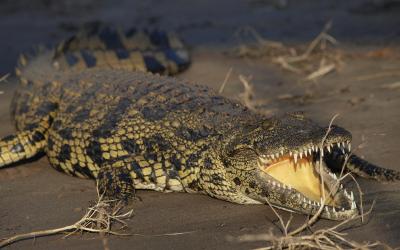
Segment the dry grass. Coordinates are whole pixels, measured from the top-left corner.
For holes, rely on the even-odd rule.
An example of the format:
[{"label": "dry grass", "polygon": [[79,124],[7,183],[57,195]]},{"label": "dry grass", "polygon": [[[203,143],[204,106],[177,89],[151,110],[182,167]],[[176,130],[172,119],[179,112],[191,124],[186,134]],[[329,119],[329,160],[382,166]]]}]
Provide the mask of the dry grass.
[{"label": "dry grass", "polygon": [[[262,108],[259,107],[266,104],[269,102],[265,98],[261,100],[260,99],[256,99],[253,84],[251,83],[252,77],[253,76],[245,76],[241,74],[239,74],[239,80],[243,87],[243,91],[242,92],[238,94],[238,98],[241,103],[251,110],[257,113],[265,115],[271,115],[273,112],[273,110]],[[230,68],[225,76],[224,80],[220,86],[218,93],[218,94],[222,94],[226,87],[228,83],[228,81],[234,69]]]},{"label": "dry grass", "polygon": [[242,84],[243,88],[243,92],[242,92],[238,95],[239,99],[246,107],[255,112],[267,116],[272,114],[273,110],[270,109],[260,108],[261,105],[265,105],[269,102],[265,98],[261,100],[255,98],[255,94],[253,85],[251,82],[252,77],[251,76],[247,76],[239,75],[239,79]]},{"label": "dry grass", "polygon": [[392,90],[396,89],[400,89],[400,81],[398,81],[393,83],[387,84],[385,84],[380,87],[382,88]]},{"label": "dry grass", "polygon": [[267,234],[249,235],[242,235],[237,240],[241,242],[266,241],[267,246],[259,249],[330,249],[372,249],[377,247],[381,247],[385,249],[392,249],[391,247],[378,241],[374,242],[357,242],[348,238],[346,233],[342,231],[350,224],[361,221],[363,217],[368,215],[372,210],[374,203],[368,211],[357,216],[338,223],[336,225],[316,230],[312,232],[307,231],[311,224],[309,220],[293,231],[288,231],[289,225],[290,227],[291,218],[285,223],[281,216],[274,209],[274,212],[280,221],[280,225],[283,235],[277,235],[270,230]]},{"label": "dry grass", "polygon": [[265,39],[252,27],[245,27],[240,29],[235,35],[242,41],[244,36],[249,36],[256,42],[252,44],[244,44],[240,45],[235,54],[242,57],[248,57],[253,58],[258,57],[270,59],[270,62],[277,64],[284,69],[294,73],[304,75],[304,80],[315,81],[331,72],[339,70],[343,63],[342,58],[342,53],[338,50],[333,48],[337,43],[336,39],[327,33],[331,26],[331,22],[328,22],[318,36],[310,42],[308,46],[287,46],[282,43]]},{"label": "dry grass", "polygon": [[[126,236],[139,236],[154,237],[177,236],[195,233],[196,231],[177,232],[160,234],[152,234],[152,235],[136,233],[123,233],[128,227],[126,220],[130,219],[134,214],[132,209],[126,212],[122,211],[125,207],[124,202],[117,200],[108,200],[104,199],[104,195],[100,195],[97,187],[98,200],[96,202],[93,206],[89,207],[84,216],[74,224],[63,227],[20,234],[4,239],[0,239],[0,248],[7,246],[22,240],[33,239],[40,237],[48,236],[62,233],[66,234],[64,238],[68,237],[74,234],[87,232],[92,233],[98,233],[102,241],[103,247],[105,250],[110,249],[109,246],[107,235]],[[115,224],[121,226],[116,230],[112,229],[115,225]]]},{"label": "dry grass", "polygon": [[220,94],[222,94],[230,77],[233,69],[231,68],[230,68],[227,73],[222,84],[221,85],[218,92]]},{"label": "dry grass", "polygon": [[[124,236],[127,236],[131,234],[125,234],[118,232],[127,227],[125,220],[133,216],[133,210],[126,212],[122,212],[123,205],[120,201],[112,200],[105,200],[103,195],[98,194],[98,199],[95,205],[89,207],[85,215],[78,221],[74,224],[59,228],[37,231],[24,234],[19,234],[9,238],[0,241],[0,248],[22,240],[29,239],[63,233],[67,233],[65,237],[72,235],[72,234],[86,232],[99,233],[102,237],[104,248],[107,248],[108,242],[104,235],[109,234]],[[122,226],[117,230],[112,229],[112,224],[118,224]]]},{"label": "dry grass", "polygon": [[[360,209],[360,214],[338,223],[333,226],[320,229],[311,232],[307,230],[317,222],[324,208],[326,202],[326,198],[333,194],[324,194],[324,187],[320,186],[323,191],[321,202],[321,206],[317,213],[307,220],[305,223],[294,229],[289,231],[292,218],[292,214],[286,223],[283,218],[267,200],[267,203],[279,220],[281,235],[274,234],[272,230],[265,234],[250,235],[252,234],[243,235],[238,238],[228,238],[231,240],[242,242],[265,241],[268,246],[257,249],[324,249],[328,250],[335,249],[363,249],[367,250],[379,247],[386,249],[393,249],[389,246],[380,242],[357,242],[348,238],[346,233],[342,231],[351,224],[359,222],[364,223],[364,217],[370,214],[375,203],[375,201],[368,211],[364,213],[362,193],[360,186],[350,173],[344,175],[344,168],[347,162],[349,156],[348,154],[343,165],[342,170],[335,185],[338,186],[346,177],[350,177],[356,184],[358,190],[360,203],[358,206]],[[320,149],[331,129],[332,124],[337,115],[335,115],[332,119],[325,135],[321,142]],[[322,164],[319,164],[319,171],[322,172]],[[321,175],[321,186],[323,184],[323,176]],[[320,155],[320,163],[322,160],[322,155]]]}]

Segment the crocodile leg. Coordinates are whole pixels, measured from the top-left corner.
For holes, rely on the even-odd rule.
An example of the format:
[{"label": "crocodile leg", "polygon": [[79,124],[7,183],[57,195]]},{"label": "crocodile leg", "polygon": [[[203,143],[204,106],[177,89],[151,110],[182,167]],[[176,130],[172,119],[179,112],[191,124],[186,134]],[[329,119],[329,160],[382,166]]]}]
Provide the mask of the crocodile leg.
[{"label": "crocodile leg", "polygon": [[27,130],[18,133],[15,135],[6,136],[0,140],[0,168],[7,165],[17,162],[21,160],[30,158],[38,153],[43,151],[46,143],[44,134],[38,130]]},{"label": "crocodile leg", "polygon": [[[393,181],[400,180],[400,172],[395,170],[382,168],[368,162],[353,154],[349,157],[345,166],[346,170],[355,174],[362,177],[383,181]],[[325,159],[329,167],[333,168],[334,170],[341,171],[342,167],[345,162],[345,156],[342,152],[338,150],[334,150],[332,153],[327,155]]]},{"label": "crocodile leg", "polygon": [[54,118],[55,114],[54,110],[56,106],[47,102],[41,105],[37,110],[32,109],[27,112],[25,116],[29,115],[30,118],[29,123],[24,124],[24,126],[20,126],[19,130],[16,134],[7,136],[1,139],[0,140],[0,168],[18,161],[31,158],[41,152],[44,152],[47,145],[47,132]]}]

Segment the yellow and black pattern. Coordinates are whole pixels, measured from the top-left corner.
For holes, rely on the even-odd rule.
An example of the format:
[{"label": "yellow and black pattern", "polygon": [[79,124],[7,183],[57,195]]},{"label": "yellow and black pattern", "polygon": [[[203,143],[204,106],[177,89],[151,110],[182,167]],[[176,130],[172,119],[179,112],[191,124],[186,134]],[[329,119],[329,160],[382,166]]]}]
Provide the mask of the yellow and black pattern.
[{"label": "yellow and black pattern", "polygon": [[[30,130],[37,121],[37,109],[42,114],[50,117],[43,132],[45,138],[44,145],[39,148],[46,153],[52,165],[57,169],[73,176],[98,179],[100,184],[111,196],[129,196],[133,188],[166,191],[206,192],[213,196],[230,200],[228,193],[233,197],[237,196],[224,176],[223,168],[214,169],[215,164],[221,164],[210,147],[219,135],[214,128],[219,127],[231,126],[235,117],[247,117],[245,108],[236,103],[216,95],[203,86],[193,86],[173,79],[142,72],[110,67],[87,67],[83,65],[81,70],[71,67],[58,70],[49,81],[29,79],[32,72],[21,69],[21,90],[17,92],[14,102],[13,111],[17,126],[20,131]],[[71,44],[68,50],[73,51],[86,46]],[[33,67],[37,62],[24,62],[25,68]],[[200,173],[203,165],[207,167]],[[227,123],[227,118],[233,120]]]},{"label": "yellow and black pattern", "polygon": [[[172,191],[199,190],[198,176],[200,168],[208,154],[210,140],[215,140],[211,135],[212,124],[207,127],[192,115],[204,106],[208,106],[217,100],[208,95],[204,87],[190,87],[170,79],[138,72],[133,74],[123,71],[95,71],[86,72],[76,76],[79,81],[79,86],[73,81],[63,87],[63,103],[58,108],[58,114],[53,120],[48,136],[46,152],[53,166],[69,174],[81,177],[91,177],[106,176],[101,172],[109,166],[120,169],[132,179],[136,188]],[[204,178],[205,183],[213,184],[218,177],[211,179]],[[234,103],[220,103],[231,107]],[[73,90],[79,87],[79,93]],[[208,114],[202,109],[203,115]]]},{"label": "yellow and black pattern", "polygon": [[92,27],[87,27],[78,34],[63,42],[55,49],[53,66],[64,71],[73,69],[82,70],[86,68],[104,68],[146,71],[156,73],[172,75],[177,73],[185,69],[189,66],[190,62],[189,54],[175,34],[157,30],[152,31],[131,29],[125,32],[108,26],[96,26]]}]

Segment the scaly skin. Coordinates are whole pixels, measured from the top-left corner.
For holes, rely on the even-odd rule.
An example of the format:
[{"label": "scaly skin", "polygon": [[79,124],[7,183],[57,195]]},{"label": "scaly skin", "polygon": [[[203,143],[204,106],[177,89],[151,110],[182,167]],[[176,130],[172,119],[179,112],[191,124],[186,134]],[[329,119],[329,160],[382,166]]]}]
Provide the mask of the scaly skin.
[{"label": "scaly skin", "polygon": [[[44,50],[29,59],[22,57],[16,74],[20,77],[20,84],[12,105],[17,131],[16,135],[3,138],[0,142],[0,167],[31,157],[40,152],[45,152],[52,166],[61,171],[74,176],[96,179],[102,192],[109,196],[122,199],[133,195],[135,189],[150,189],[160,191],[178,191],[202,193],[227,201],[243,204],[271,204],[281,208],[307,214],[315,214],[321,204],[305,194],[274,178],[268,171],[268,167],[273,166],[275,159],[286,160],[296,164],[297,160],[304,162],[316,162],[321,155],[322,172],[316,167],[312,171],[324,177],[326,189],[333,192],[334,205],[326,205],[321,217],[337,220],[349,218],[359,213],[353,198],[343,187],[333,185],[337,182],[331,170],[344,163],[344,156],[351,139],[350,133],[334,125],[322,144],[327,130],[298,113],[268,118],[254,113],[239,103],[220,96],[204,86],[190,84],[173,78],[142,72],[146,71],[173,74],[187,67],[189,63],[187,54],[176,39],[161,33],[139,33],[124,35],[107,28],[97,28],[74,37],[62,44],[55,50]],[[347,166],[349,170],[361,175],[370,176],[373,172],[375,178],[388,179],[399,179],[399,174],[392,170],[383,170],[353,156]],[[151,45],[137,45],[144,38]]]}]

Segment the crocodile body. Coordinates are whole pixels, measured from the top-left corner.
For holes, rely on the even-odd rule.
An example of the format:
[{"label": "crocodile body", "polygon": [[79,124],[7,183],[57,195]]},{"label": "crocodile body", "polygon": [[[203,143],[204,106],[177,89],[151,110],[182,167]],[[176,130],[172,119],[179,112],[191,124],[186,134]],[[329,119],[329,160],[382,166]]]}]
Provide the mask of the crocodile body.
[{"label": "crocodile body", "polygon": [[[3,138],[0,142],[0,167],[31,157],[41,152],[45,153],[53,167],[70,175],[97,180],[102,191],[111,197],[124,198],[131,196],[135,189],[149,189],[166,192],[173,191],[204,193],[222,200],[243,204],[257,204],[270,202],[277,207],[313,215],[320,207],[319,201],[293,188],[291,182],[274,178],[268,167],[288,161],[292,164],[303,164],[312,166],[317,157],[324,158],[323,169],[328,191],[335,189],[331,205],[326,207],[321,216],[331,219],[344,219],[359,213],[354,199],[342,188],[332,186],[336,178],[330,169],[341,170],[337,166],[343,164],[346,151],[351,139],[350,133],[339,127],[333,126],[325,140],[321,143],[327,129],[314,123],[299,113],[267,118],[253,112],[237,102],[218,95],[206,87],[192,84],[170,77],[151,73],[174,74],[186,68],[190,61],[179,40],[162,33],[121,34],[109,29],[100,29],[74,37],[63,43],[56,50],[45,50],[31,58],[22,58],[17,73],[20,78],[20,85],[13,101],[12,110],[17,130],[16,134]],[[400,179],[396,171],[379,168],[352,155],[346,164],[347,170],[378,179]],[[149,46],[137,45],[144,39]],[[325,157],[320,156],[325,151]]]}]

